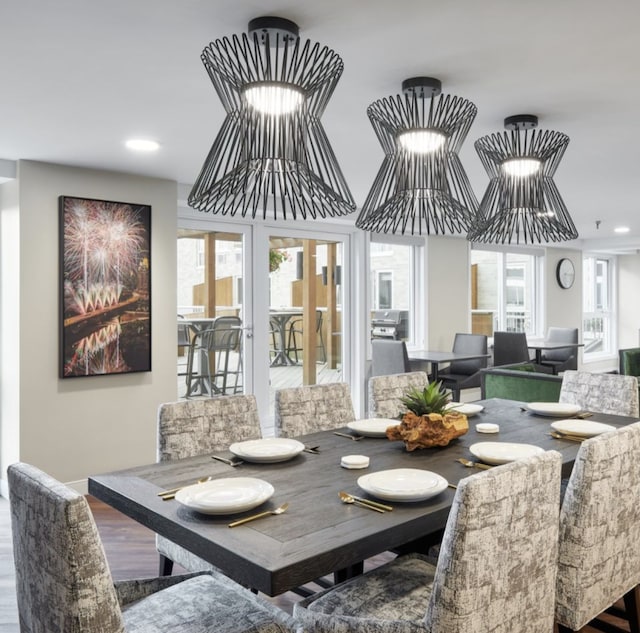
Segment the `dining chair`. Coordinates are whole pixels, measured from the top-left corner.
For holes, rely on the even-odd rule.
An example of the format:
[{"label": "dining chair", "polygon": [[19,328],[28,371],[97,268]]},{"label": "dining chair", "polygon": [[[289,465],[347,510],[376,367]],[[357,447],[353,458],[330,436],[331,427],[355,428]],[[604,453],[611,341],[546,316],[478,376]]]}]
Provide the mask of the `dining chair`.
[{"label": "dining chair", "polygon": [[371,376],[393,375],[411,371],[411,367],[405,342],[400,340],[378,339],[371,340],[372,350],[372,361]]},{"label": "dining chair", "polygon": [[[540,365],[551,368],[553,374],[557,374],[568,369],[577,370],[577,348],[569,348],[550,350],[542,350]],[[546,343],[578,343],[578,328],[549,327],[545,340]]]},{"label": "dining chair", "polygon": [[355,420],[355,415],[349,385],[345,383],[328,383],[316,385],[282,389],[275,391],[275,431],[277,437],[292,437],[340,427]]},{"label": "dining chair", "polygon": [[623,375],[640,376],[640,347],[634,348],[618,349],[619,361],[619,373]]},{"label": "dining chair", "polygon": [[[615,615],[624,615],[628,620],[631,633],[639,632],[640,601],[638,593],[640,580],[640,504],[640,422],[584,441],[578,452],[564,497],[560,515],[559,559],[556,599],[556,619],[560,632],[579,630],[623,597],[626,613],[614,610]],[[602,628],[594,622],[594,628]]]},{"label": "dining chair", "polygon": [[[297,364],[299,361],[299,353],[304,353],[303,338],[303,318],[292,319],[288,327],[286,351],[288,356],[293,355]],[[323,314],[321,310],[316,310],[316,325],[315,329],[316,335],[316,346],[319,353],[316,361],[326,363],[326,351],[323,333]]]},{"label": "dining chair", "polygon": [[554,620],[556,571],[557,567],[561,457],[557,451],[549,451],[535,456],[478,473],[459,482],[447,522],[440,556],[435,567],[421,554],[408,554],[328,590],[319,593],[294,605],[294,616],[306,633],[469,633],[511,633],[517,631],[552,631]]},{"label": "dining chair", "polygon": [[[158,409],[157,446],[157,460],[161,462],[209,454],[227,449],[232,443],[261,437],[261,430],[255,395],[234,395],[207,399],[185,400],[161,404]],[[156,547],[159,554],[159,575],[171,575],[174,561],[190,572],[215,569],[215,566],[161,535],[156,535]]]},{"label": "dining chair", "polygon": [[493,336],[493,365],[497,366],[509,365],[531,361],[527,341],[526,333],[522,332],[510,332],[496,331]]},{"label": "dining chair", "polygon": [[639,416],[638,379],[634,376],[623,376],[615,374],[593,373],[572,370],[568,370],[563,373],[559,402],[577,404],[586,410],[617,415],[632,416]]},{"label": "dining chair", "polygon": [[[443,386],[451,390],[454,401],[460,401],[460,393],[462,389],[479,388],[481,383],[481,370],[487,367],[488,361],[487,357],[469,360],[454,361],[438,372],[438,380],[442,382]],[[479,334],[456,333],[452,350],[455,353],[478,354],[487,354],[487,336]]]},{"label": "dining chair", "polygon": [[281,633],[294,631],[294,622],[283,611],[255,596],[223,575],[214,572],[113,582],[100,538],[87,499],[35,467],[25,463],[14,463],[8,469],[19,621],[21,633],[63,632],[68,633],[155,633],[180,631],[184,633]]},{"label": "dining chair", "polygon": [[368,382],[368,411],[370,416],[382,418],[397,418],[406,411],[406,407],[402,404],[402,400],[409,391],[414,388],[423,389],[429,384],[428,375],[424,372],[410,372],[397,374],[371,377]]}]

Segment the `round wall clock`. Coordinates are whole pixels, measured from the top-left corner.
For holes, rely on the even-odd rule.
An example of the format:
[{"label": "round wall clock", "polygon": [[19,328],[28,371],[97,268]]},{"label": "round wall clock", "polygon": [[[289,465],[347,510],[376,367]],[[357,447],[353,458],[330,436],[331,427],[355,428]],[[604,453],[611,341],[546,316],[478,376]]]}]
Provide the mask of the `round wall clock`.
[{"label": "round wall clock", "polygon": [[557,264],[556,273],[557,281],[560,287],[564,289],[572,288],[575,278],[575,268],[573,262],[567,258],[561,258]]}]

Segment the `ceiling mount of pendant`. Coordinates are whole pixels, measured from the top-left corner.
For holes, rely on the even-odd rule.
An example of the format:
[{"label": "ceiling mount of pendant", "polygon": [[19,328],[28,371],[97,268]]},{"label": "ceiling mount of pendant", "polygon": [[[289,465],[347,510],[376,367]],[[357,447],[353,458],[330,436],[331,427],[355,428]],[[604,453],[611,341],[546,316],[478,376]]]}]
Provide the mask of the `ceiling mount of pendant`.
[{"label": "ceiling mount of pendant", "polygon": [[268,37],[270,42],[274,43],[279,38],[281,42],[293,40],[299,37],[299,26],[289,19],[272,16],[262,16],[251,20],[248,25],[248,32],[251,37],[256,33],[263,45]]},{"label": "ceiling mount of pendant", "polygon": [[402,92],[406,95],[415,95],[420,98],[433,98],[441,93],[442,84],[440,80],[430,77],[414,77],[406,79],[402,83]]},{"label": "ceiling mount of pendant", "polygon": [[526,114],[516,115],[510,116],[504,119],[504,128],[508,130],[527,130],[536,128],[538,125],[538,118],[536,115]]}]

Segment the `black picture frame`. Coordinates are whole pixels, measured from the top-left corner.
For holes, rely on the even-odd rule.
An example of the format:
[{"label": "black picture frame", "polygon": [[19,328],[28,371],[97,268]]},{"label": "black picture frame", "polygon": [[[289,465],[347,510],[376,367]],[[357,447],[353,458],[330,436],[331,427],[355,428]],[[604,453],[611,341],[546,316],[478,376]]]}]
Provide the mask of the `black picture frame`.
[{"label": "black picture frame", "polygon": [[59,377],[69,378],[151,371],[151,206],[147,205],[61,195],[59,199],[59,243],[60,247],[59,296],[60,348]]}]

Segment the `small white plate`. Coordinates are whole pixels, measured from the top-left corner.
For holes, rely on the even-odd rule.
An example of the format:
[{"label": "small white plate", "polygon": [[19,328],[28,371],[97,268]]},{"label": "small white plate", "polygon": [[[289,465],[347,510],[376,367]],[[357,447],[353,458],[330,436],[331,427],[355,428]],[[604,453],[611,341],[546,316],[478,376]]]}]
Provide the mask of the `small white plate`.
[{"label": "small white plate", "polygon": [[554,417],[564,417],[574,415],[583,409],[582,407],[576,404],[565,403],[541,402],[534,402],[526,404],[526,406],[532,413],[543,416]]},{"label": "small white plate", "polygon": [[399,468],[372,473],[359,477],[357,481],[359,487],[372,495],[385,500],[398,501],[421,501],[437,495],[446,489],[448,485],[447,480],[435,473],[424,470],[408,468]]},{"label": "small white plate", "polygon": [[545,451],[540,447],[528,444],[501,442],[481,442],[473,444],[469,448],[470,452],[479,459],[488,464],[497,465],[503,464],[525,458]]},{"label": "small white plate", "polygon": [[182,504],[189,508],[205,514],[229,514],[247,511],[267,501],[275,493],[272,485],[261,479],[246,477],[238,477],[236,478],[223,478],[185,487],[176,493],[175,499]]},{"label": "small white plate", "polygon": [[480,423],[476,424],[475,428],[477,432],[491,434],[498,433],[500,429],[498,424],[492,423]]},{"label": "small white plate", "polygon": [[395,426],[399,424],[399,420],[383,418],[368,418],[354,421],[347,424],[348,428],[362,435],[370,437],[386,437],[386,429],[391,426]]},{"label": "small white plate", "polygon": [[592,437],[607,432],[616,430],[615,426],[610,425],[593,421],[574,419],[569,419],[565,420],[561,420],[551,423],[552,428],[561,433],[565,433],[583,437]]},{"label": "small white plate", "polygon": [[272,463],[286,461],[295,457],[304,450],[304,444],[296,440],[285,438],[262,438],[264,439],[249,440],[232,444],[229,448],[230,452],[244,460],[251,462],[264,463]]},{"label": "small white plate", "polygon": [[452,409],[462,414],[469,416],[469,417],[475,415],[483,410],[484,406],[472,403],[467,403],[451,402],[446,405],[446,409]]}]

